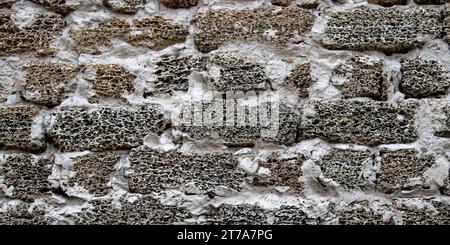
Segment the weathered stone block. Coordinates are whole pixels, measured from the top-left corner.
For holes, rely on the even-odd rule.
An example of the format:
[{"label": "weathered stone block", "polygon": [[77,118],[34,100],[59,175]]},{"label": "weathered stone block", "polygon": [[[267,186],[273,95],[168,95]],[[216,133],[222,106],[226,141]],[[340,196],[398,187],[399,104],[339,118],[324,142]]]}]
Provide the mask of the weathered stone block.
[{"label": "weathered stone block", "polygon": [[192,216],[180,208],[172,205],[163,205],[158,200],[148,196],[144,196],[131,203],[125,199],[120,200],[120,207],[113,205],[110,200],[97,200],[91,201],[89,207],[83,208],[79,214],[75,218],[75,224],[84,225],[153,225],[158,224],[162,225],[175,224],[182,224],[186,222],[184,221]]},{"label": "weathered stone block", "polygon": [[57,111],[52,114],[52,124],[49,129],[49,135],[53,141],[53,143],[63,151],[75,151],[90,150],[94,151],[115,150],[124,150],[139,146],[142,143],[145,136],[151,133],[159,134],[165,129],[166,125],[162,112],[155,106],[150,105],[139,108],[123,108],[103,107],[99,109],[88,110],[79,108]]},{"label": "weathered stone block", "polygon": [[85,155],[77,157],[72,158],[74,171],[77,173],[74,176],[69,178],[68,185],[70,187],[81,187],[88,191],[91,194],[95,196],[103,196],[107,194],[111,188],[108,185],[111,177],[113,173],[115,164],[117,163],[120,158],[120,156],[114,153],[106,152],[100,153],[92,153]]},{"label": "weathered stone block", "polygon": [[343,150],[333,149],[326,155],[321,159],[320,166],[322,171],[325,178],[331,179],[346,189],[352,189],[365,186],[368,182],[368,177],[370,176],[365,176],[364,170],[371,166],[375,165],[375,155],[367,151]]},{"label": "weathered stone block", "polygon": [[450,225],[450,206],[447,202],[443,201],[437,200],[426,201],[418,199],[412,199],[421,205],[416,204],[412,204],[400,201],[395,202],[394,206],[397,212],[400,212],[402,220],[401,224],[406,225]]},{"label": "weathered stone block", "polygon": [[298,93],[300,97],[305,98],[309,96],[308,88],[314,83],[314,79],[311,75],[311,64],[309,61],[308,63],[300,64],[295,65],[291,72],[286,78],[282,84],[288,88],[292,88],[297,89]]},{"label": "weathered stone block", "polygon": [[399,86],[401,92],[402,92],[408,97],[418,98],[433,97],[431,96],[445,95],[450,85],[450,78],[439,62],[434,60],[426,60],[419,58],[415,59],[407,59],[401,61],[402,80]]},{"label": "weathered stone block", "polygon": [[215,225],[262,225],[267,224],[267,212],[263,209],[261,207],[247,204],[236,205],[224,204],[217,208],[211,207],[209,211],[203,215],[203,220],[200,224]]},{"label": "weathered stone block", "polygon": [[177,9],[180,8],[189,8],[197,5],[198,4],[198,0],[163,0],[161,1],[163,5],[169,8]]},{"label": "weathered stone block", "polygon": [[280,208],[273,211],[274,220],[273,223],[275,225],[315,225],[319,224],[320,220],[316,218],[309,217],[309,215],[303,210],[299,207],[293,206],[281,206]]},{"label": "weathered stone block", "polygon": [[436,101],[432,101],[431,104],[431,118],[433,125],[434,135],[439,137],[443,137],[450,138],[450,103],[444,100],[438,100]]},{"label": "weathered stone block", "polygon": [[52,159],[41,157],[36,157],[30,154],[15,154],[6,156],[4,162],[0,166],[0,175],[3,176],[3,185],[7,188],[12,188],[12,198],[17,198],[26,201],[31,201],[42,196],[47,192],[51,190],[50,184],[47,180],[52,171],[53,161]]},{"label": "weathered stone block", "polygon": [[35,3],[43,6],[57,13],[64,15],[66,15],[73,11],[77,9],[81,4],[76,1],[58,0],[30,0]]},{"label": "weathered stone block", "polygon": [[271,187],[289,187],[289,192],[299,194],[304,190],[305,184],[298,179],[303,175],[301,168],[302,164],[306,159],[306,157],[300,154],[288,154],[279,152],[275,152],[270,155],[266,159],[259,161],[259,166],[266,169],[270,171],[270,176],[256,176],[254,180],[254,185],[258,186]]},{"label": "weathered stone block", "polygon": [[184,42],[188,34],[188,26],[184,24],[173,22],[159,16],[156,16],[143,19],[137,19],[130,23],[124,20],[114,20],[107,22],[102,22],[90,27],[76,29],[72,28],[70,32],[71,37],[75,40],[75,47],[78,51],[96,54],[100,54],[99,46],[111,46],[111,39],[117,38],[136,46],[144,46],[151,49],[160,50],[178,43]]},{"label": "weathered stone block", "polygon": [[417,4],[442,4],[449,3],[450,1],[448,0],[415,0],[413,1]]},{"label": "weathered stone block", "polygon": [[195,35],[195,43],[198,49],[202,52],[208,52],[217,49],[223,43],[234,41],[256,41],[269,43],[281,46],[285,46],[291,41],[297,42],[302,40],[310,31],[315,19],[313,13],[301,8],[293,7],[280,10],[273,8],[246,9],[236,10],[209,10],[205,12],[199,13],[195,16],[194,21],[197,27],[197,31]]},{"label": "weathered stone block", "polygon": [[381,61],[377,59],[376,60],[372,60],[368,57],[355,56],[339,66],[334,71],[331,80],[332,84],[341,90],[343,98],[365,97],[369,97],[376,100],[387,100],[387,92],[389,85],[387,80],[383,76],[383,65]]},{"label": "weathered stone block", "polygon": [[60,32],[65,25],[65,22],[62,16],[54,14],[38,14],[34,16],[32,24],[24,27],[19,27],[14,24],[11,19],[11,13],[4,12],[0,14],[0,56],[6,56],[14,54],[18,54],[28,52],[35,52],[37,55],[42,56],[54,53],[54,50],[51,46],[54,39]]},{"label": "weathered stone block", "polygon": [[356,201],[343,207],[337,208],[333,210],[340,225],[376,225],[391,224],[394,222],[391,220],[383,220],[383,213],[371,207],[369,201]]},{"label": "weathered stone block", "polygon": [[39,114],[40,110],[38,107],[25,105],[0,107],[0,148],[12,150],[20,150],[32,152],[40,152],[45,150],[46,146],[44,139],[42,127],[38,125],[34,128],[33,124],[35,117]]},{"label": "weathered stone block", "polygon": [[146,2],[146,0],[103,0],[103,5],[109,8],[110,9],[114,12],[122,14],[135,14],[141,9],[143,9]]},{"label": "weathered stone block", "polygon": [[361,8],[357,8],[350,11],[336,12],[332,14],[330,19],[326,26],[322,42],[323,46],[330,49],[342,49],[363,51],[370,50],[375,50],[388,53],[406,52],[412,49],[421,47],[427,40],[432,39],[441,38],[443,17],[441,10],[437,10],[418,8],[405,9],[391,8],[375,9]]},{"label": "weathered stone block", "polygon": [[100,97],[108,97],[118,99],[123,99],[123,96],[127,93],[129,94],[134,92],[134,83],[137,77],[132,73],[125,69],[122,65],[116,64],[96,64],[92,65],[86,65],[84,71],[85,69],[85,76],[84,78],[92,83],[92,88],[96,94],[90,99],[96,99]]},{"label": "weathered stone block", "polygon": [[[391,150],[383,149],[380,154],[381,157],[380,168],[377,174],[377,188],[387,193],[391,193],[400,190],[421,190],[424,188],[423,173],[436,163],[434,156],[420,153],[413,149]],[[420,185],[410,181],[414,178],[421,178]]]},{"label": "weathered stone block", "polygon": [[271,2],[273,5],[282,6],[287,6],[291,4],[292,2],[292,0],[271,0]]},{"label": "weathered stone block", "polygon": [[311,102],[311,110],[304,115],[303,120],[299,126],[299,139],[306,139],[318,137],[333,143],[349,143],[370,145],[374,145],[394,143],[409,143],[413,142],[418,138],[415,123],[415,115],[417,108],[417,104],[409,103],[405,103],[394,105],[383,102],[343,100],[332,100],[330,101],[321,101]]},{"label": "weathered stone block", "polygon": [[190,153],[184,153],[175,151],[165,152],[144,147],[132,150],[128,158],[130,163],[129,186],[131,192],[144,193],[158,192],[170,189],[175,189],[204,194],[214,193],[216,188],[223,187],[235,190],[240,190],[240,185],[244,179],[244,173],[237,168],[237,162],[233,157],[231,153],[208,153],[204,154]]},{"label": "weathered stone block", "polygon": [[50,107],[57,106],[68,97],[67,93],[75,89],[75,83],[74,79],[76,75],[77,71],[76,65],[66,63],[46,62],[41,63],[33,63],[22,67],[22,69],[26,74],[26,79],[23,88],[22,96],[27,100],[34,103]]},{"label": "weathered stone block", "polygon": [[[176,125],[176,128],[183,132],[187,133],[188,137],[199,142],[204,142],[218,144],[223,144],[229,146],[251,146],[262,141],[289,145],[295,142],[299,117],[298,112],[295,107],[286,103],[268,103],[264,102],[257,105],[253,105],[249,104],[245,105],[243,101],[235,100],[231,99],[223,103],[223,106],[211,105],[204,103],[196,107],[197,103],[180,104],[180,107],[185,106],[184,111],[191,114],[187,119]],[[214,118],[212,122],[208,122],[204,121],[198,122],[194,120],[197,113],[205,115],[210,111]]]},{"label": "weathered stone block", "polygon": [[46,206],[42,205],[33,206],[29,204],[22,203],[15,206],[8,207],[4,212],[0,213],[0,225],[53,225],[59,223],[55,219],[50,217],[46,215]]},{"label": "weathered stone block", "polygon": [[211,83],[212,88],[220,92],[233,91],[250,91],[265,90],[270,84],[270,80],[264,70],[264,65],[262,61],[252,57],[247,56],[241,53],[220,53],[212,56],[209,60],[208,64],[209,72],[212,78]]},{"label": "weathered stone block", "polygon": [[176,91],[187,91],[189,87],[189,77],[193,71],[200,71],[205,69],[206,63],[206,59],[202,57],[190,55],[170,55],[162,57],[156,61],[156,68],[154,72],[156,79],[154,86],[148,91],[146,91],[146,96],[164,94],[170,94]]}]

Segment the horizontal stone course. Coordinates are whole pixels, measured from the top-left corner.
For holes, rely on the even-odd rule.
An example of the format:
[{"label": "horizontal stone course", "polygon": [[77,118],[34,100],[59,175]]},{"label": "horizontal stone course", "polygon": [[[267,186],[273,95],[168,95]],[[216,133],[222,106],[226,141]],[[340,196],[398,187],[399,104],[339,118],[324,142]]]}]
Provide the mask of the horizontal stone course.
[{"label": "horizontal stone course", "polygon": [[317,137],[332,143],[348,143],[369,145],[371,146],[383,144],[404,143],[412,143],[418,138],[415,122],[415,114],[418,108],[417,104],[411,103],[405,103],[397,105],[393,105],[385,102],[342,100],[330,100],[328,101],[315,101],[306,106],[313,111],[307,113],[299,126],[299,136],[298,140],[314,138]]}]

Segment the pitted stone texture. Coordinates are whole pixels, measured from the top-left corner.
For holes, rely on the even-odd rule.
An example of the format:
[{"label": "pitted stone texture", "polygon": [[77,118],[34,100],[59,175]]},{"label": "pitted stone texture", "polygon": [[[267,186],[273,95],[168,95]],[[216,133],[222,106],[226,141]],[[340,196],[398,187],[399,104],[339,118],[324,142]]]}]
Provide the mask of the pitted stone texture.
[{"label": "pitted stone texture", "polygon": [[432,97],[446,94],[450,85],[450,78],[439,62],[434,60],[426,60],[419,58],[415,59],[406,59],[401,61],[402,80],[399,86],[401,92],[402,92],[408,97],[419,98]]},{"label": "pitted stone texture", "polygon": [[309,217],[309,215],[299,207],[293,206],[281,206],[280,208],[273,211],[274,220],[273,223],[275,225],[318,225],[320,221],[319,219],[315,218]]},{"label": "pitted stone texture", "polygon": [[318,7],[320,5],[321,1],[319,0],[301,0],[298,2],[298,6],[303,8],[310,9],[314,9]]},{"label": "pitted stone texture", "polygon": [[72,177],[70,177],[68,184],[69,187],[74,187],[78,186],[83,188],[91,194],[95,196],[103,196],[107,194],[111,188],[108,185],[111,177],[114,171],[115,164],[117,163],[120,158],[120,156],[114,153],[103,152],[101,153],[92,153],[85,155],[77,157],[72,158],[74,170],[77,173]]},{"label": "pitted stone texture", "polygon": [[444,183],[444,185],[442,189],[442,194],[449,196],[450,196],[450,168],[449,171],[448,176]]},{"label": "pitted stone texture", "polygon": [[331,179],[346,189],[352,189],[360,187],[364,187],[368,182],[368,176],[364,176],[364,170],[366,166],[375,166],[374,158],[375,160],[375,155],[367,151],[343,150],[333,149],[326,155],[321,159],[320,166],[322,171],[325,178]]},{"label": "pitted stone texture", "polygon": [[279,46],[285,46],[290,42],[300,42],[310,31],[315,19],[314,15],[305,9],[294,7],[280,9],[272,8],[247,9],[235,10],[209,10],[205,12],[199,13],[195,16],[194,21],[197,27],[197,31],[195,34],[195,43],[198,49],[202,52],[208,52],[216,49],[224,43],[234,41],[256,41],[270,43]]},{"label": "pitted stone texture", "polygon": [[[396,191],[403,190],[409,191],[414,190],[421,190],[426,188],[423,183],[423,173],[436,163],[434,156],[421,153],[416,150],[412,149],[393,150],[383,149],[380,153],[381,159],[380,168],[377,174],[377,188],[387,193],[391,193]],[[414,178],[420,178],[422,183],[420,185],[410,181]]]},{"label": "pitted stone texture", "polygon": [[280,6],[289,6],[292,2],[292,0],[271,0],[271,2],[273,5]]},{"label": "pitted stone texture", "polygon": [[330,49],[342,49],[363,51],[374,50],[389,53],[405,52],[423,46],[426,41],[430,39],[440,38],[442,30],[442,26],[443,16],[441,11],[437,10],[418,8],[405,9],[391,8],[374,9],[362,8],[357,8],[350,11],[337,12],[333,13],[325,28],[325,32],[322,41],[323,46]]},{"label": "pitted stone texture", "polygon": [[[96,94],[89,100],[95,100],[101,97],[106,97],[118,99],[124,99],[123,97],[126,93],[130,94],[134,92],[134,82],[137,77],[132,73],[125,69],[122,65],[114,64],[96,64],[85,66],[85,80],[92,82],[92,88]],[[90,77],[86,74],[91,74],[91,72],[96,75]]]},{"label": "pitted stone texture", "polygon": [[298,93],[300,97],[305,98],[309,96],[308,88],[314,83],[314,79],[311,75],[311,64],[309,61],[308,63],[300,64],[295,65],[291,72],[286,78],[283,84],[284,85],[288,88],[292,88],[297,89]]},{"label": "pitted stone texture", "polygon": [[[188,135],[187,139],[191,139],[201,143],[222,144],[229,146],[252,146],[259,142],[265,142],[289,145],[295,142],[297,131],[297,125],[300,118],[296,107],[285,103],[260,103],[257,105],[251,105],[245,106],[244,101],[231,99],[227,102],[223,102],[223,106],[219,104],[215,105],[203,103],[204,104],[190,103],[190,109],[188,103],[178,105],[181,107],[186,106],[183,110],[192,113],[186,117],[186,120],[180,122],[175,127]],[[213,121],[208,125],[206,121],[200,125],[196,124],[195,115],[207,115],[210,111],[213,116]],[[226,113],[228,109],[231,113]]]},{"label": "pitted stone texture", "polygon": [[322,101],[310,102],[314,111],[305,115],[299,127],[299,139],[308,139],[318,137],[323,139],[332,143],[344,143],[363,144],[372,146],[381,144],[400,143],[410,143],[415,141],[418,137],[414,119],[417,108],[417,104],[411,103],[403,103],[395,105],[384,102],[343,100],[332,100],[328,101]]},{"label": "pitted stone texture", "polygon": [[344,98],[365,97],[369,97],[376,100],[387,100],[388,81],[383,76],[383,63],[379,60],[371,60],[367,57],[355,56],[339,66],[334,71],[331,80],[332,84],[341,90],[342,96]]},{"label": "pitted stone texture", "polygon": [[11,197],[20,199],[26,201],[31,201],[42,196],[47,192],[51,190],[51,186],[47,179],[52,171],[53,160],[43,157],[36,157],[30,154],[15,154],[6,156],[4,162],[0,167],[0,175],[3,176],[3,184],[8,188],[13,188],[12,195]]},{"label": "pitted stone texture", "polygon": [[368,0],[369,3],[377,4],[383,6],[387,7],[395,5],[403,5],[407,4],[408,0]]},{"label": "pitted stone texture", "polygon": [[28,101],[41,105],[51,107],[59,105],[63,101],[69,97],[67,93],[73,91],[75,87],[75,83],[74,79],[76,75],[77,71],[76,65],[66,63],[46,62],[41,63],[31,63],[21,68],[26,74],[26,78],[24,86],[24,92],[22,92],[22,96]]},{"label": "pitted stone texture", "polygon": [[264,90],[270,85],[270,80],[264,70],[264,64],[262,61],[255,58],[249,57],[241,53],[220,53],[212,56],[209,60],[208,65],[209,71],[213,78],[210,82],[212,87],[219,92],[234,91],[249,91]]},{"label": "pitted stone texture", "polygon": [[184,24],[170,21],[160,16],[146,18],[133,20],[131,24],[125,20],[113,20],[106,22],[102,22],[90,27],[76,29],[72,28],[69,32],[71,36],[75,41],[75,47],[79,52],[83,52],[95,54],[100,54],[99,46],[109,46],[112,44],[111,39],[119,39],[129,43],[135,46],[144,46],[151,49],[160,50],[178,43],[184,42],[188,34],[188,26]]},{"label": "pitted stone texture", "polygon": [[114,12],[122,14],[135,14],[141,9],[143,9],[146,2],[146,0],[102,0],[104,6],[108,7],[109,8]]},{"label": "pitted stone texture", "polygon": [[[45,150],[46,146],[43,134],[38,132],[33,132],[33,121],[40,111],[40,108],[35,106],[21,105],[16,106],[0,107],[0,148],[6,150],[21,150],[31,152],[40,152]],[[37,126],[34,130],[38,130]]]},{"label": "pitted stone texture", "polygon": [[447,101],[439,100],[431,102],[431,106],[432,112],[431,116],[433,125],[434,135],[440,137],[450,138],[450,103]]},{"label": "pitted stone texture", "polygon": [[18,1],[19,0],[0,0],[0,9],[3,8],[10,8],[14,3]]},{"label": "pitted stone texture", "polygon": [[163,0],[161,1],[163,5],[169,8],[177,9],[180,8],[189,8],[197,5],[198,4],[198,0]]},{"label": "pitted stone texture", "polygon": [[441,200],[437,200],[425,201],[422,199],[413,199],[420,204],[410,204],[400,201],[396,201],[394,204],[395,210],[401,214],[402,220],[401,224],[406,225],[450,225],[450,205],[446,202]]},{"label": "pitted stone texture", "polygon": [[370,206],[370,201],[356,201],[338,208],[334,208],[333,211],[340,225],[384,225],[393,224],[393,221],[390,219],[385,220],[383,217],[383,212],[375,209]]},{"label": "pitted stone texture", "polygon": [[158,224],[162,225],[175,224],[184,224],[186,219],[190,218],[192,216],[180,208],[170,205],[164,205],[160,203],[160,201],[149,196],[145,196],[136,200],[132,203],[126,200],[120,200],[120,205],[113,205],[110,200],[94,200],[89,203],[90,207],[84,207],[75,219],[75,224],[82,225],[154,225]]},{"label": "pitted stone texture", "polygon": [[203,220],[200,224],[215,225],[262,225],[267,224],[267,213],[265,210],[258,206],[246,204],[234,205],[227,204],[223,204],[216,208],[210,207],[209,211],[203,215]]},{"label": "pitted stone texture", "polygon": [[34,206],[29,204],[21,203],[19,205],[13,206],[8,207],[3,213],[0,213],[0,225],[53,225],[58,223],[56,220],[46,215],[46,207],[42,205]]},{"label": "pitted stone texture", "polygon": [[60,32],[65,25],[65,22],[62,16],[54,14],[37,14],[33,17],[33,21],[30,25],[23,27],[19,27],[14,24],[11,19],[11,13],[3,12],[0,15],[0,56],[5,56],[29,52],[34,52],[39,56],[43,56],[51,54],[55,51],[51,46],[54,39]]},{"label": "pitted stone texture", "polygon": [[208,153],[204,154],[192,153],[184,153],[175,151],[167,152],[144,147],[132,150],[128,158],[130,165],[129,183],[130,191],[138,193],[144,193],[158,192],[171,189],[175,189],[202,194],[215,193],[216,188],[220,187],[224,187],[235,190],[240,190],[240,185],[244,180],[244,173],[237,168],[237,162],[233,157],[231,153]]},{"label": "pitted stone texture", "polygon": [[151,133],[159,134],[165,129],[166,125],[162,112],[156,106],[151,105],[138,108],[126,108],[104,107],[97,109],[88,110],[80,108],[75,108],[59,111],[52,113],[52,124],[49,129],[49,134],[55,145],[63,151],[77,151],[90,150],[94,151],[117,150],[126,150],[140,145],[143,141],[144,137]]},{"label": "pitted stone texture", "polygon": [[43,6],[51,10],[63,15],[66,15],[75,10],[81,5],[75,1],[73,4],[70,0],[69,1],[63,0],[30,0],[35,3]]},{"label": "pitted stone texture", "polygon": [[205,69],[206,63],[205,58],[197,56],[189,55],[169,55],[159,58],[156,62],[156,68],[154,72],[156,79],[154,86],[150,90],[146,92],[146,96],[155,95],[166,94],[170,94],[176,91],[188,91],[189,85],[189,77],[193,71],[200,71]]},{"label": "pitted stone texture", "polygon": [[307,158],[301,154],[288,154],[280,152],[275,152],[270,155],[266,159],[259,161],[259,166],[269,170],[270,172],[270,176],[257,176],[254,180],[254,185],[258,186],[271,187],[289,187],[289,192],[297,194],[301,193],[304,190],[305,184],[298,179],[303,175],[301,168],[302,164]]}]

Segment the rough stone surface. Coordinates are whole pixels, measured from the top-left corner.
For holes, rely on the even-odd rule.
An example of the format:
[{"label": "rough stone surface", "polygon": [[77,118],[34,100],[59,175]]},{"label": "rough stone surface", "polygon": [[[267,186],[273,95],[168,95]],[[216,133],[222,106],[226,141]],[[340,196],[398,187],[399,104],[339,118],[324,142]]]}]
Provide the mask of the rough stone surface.
[{"label": "rough stone surface", "polygon": [[[208,52],[216,49],[224,43],[234,41],[253,41],[257,40],[283,46],[292,41],[299,42],[308,34],[312,27],[315,18],[310,12],[301,8],[292,7],[281,10],[277,10],[273,8],[245,9],[239,10],[210,10],[197,14],[194,20],[197,26],[197,31],[195,34],[195,42],[198,49],[203,52]],[[275,35],[271,35],[267,32],[277,33]]]},{"label": "rough stone surface", "polygon": [[111,39],[117,38],[136,46],[144,46],[151,49],[160,50],[168,47],[177,43],[184,42],[188,33],[188,27],[184,24],[170,21],[160,16],[156,16],[148,18],[132,20],[132,24],[124,20],[112,20],[108,22],[102,22],[90,27],[76,29],[75,27],[70,30],[70,34],[75,42],[75,48],[80,52],[85,52],[95,54],[100,54],[99,46],[111,46]]},{"label": "rough stone surface", "polygon": [[217,208],[211,207],[209,212],[204,215],[204,220],[202,224],[213,225],[260,225],[267,224],[267,212],[261,208],[257,206],[247,204],[235,205],[224,204]]},{"label": "rough stone surface", "polygon": [[208,64],[210,73],[213,73],[213,78],[211,82],[214,89],[220,92],[233,91],[249,91],[264,90],[270,85],[270,80],[265,73],[264,68],[264,64],[260,61],[254,58],[248,57],[240,53],[220,53],[211,57]]},{"label": "rough stone surface", "polygon": [[167,205],[162,205],[158,200],[148,196],[144,196],[132,202],[125,200],[120,201],[120,207],[116,207],[110,200],[95,200],[90,202],[88,207],[83,208],[79,214],[75,218],[75,224],[84,225],[114,225],[118,224],[127,225],[134,225],[179,224],[183,224],[185,219],[189,218],[190,214],[175,206]]},{"label": "rough stone surface", "polygon": [[343,98],[365,97],[369,97],[376,100],[386,100],[387,96],[388,83],[383,76],[383,63],[379,60],[370,60],[366,57],[357,56],[350,59],[346,62],[335,69],[331,80],[332,84],[341,90]]},{"label": "rough stone surface", "polygon": [[57,224],[57,221],[50,217],[46,216],[46,210],[44,206],[36,206],[32,207],[28,204],[22,203],[16,206],[10,207],[4,212],[0,213],[0,225],[52,225]]},{"label": "rough stone surface", "polygon": [[368,201],[355,201],[348,205],[343,208],[337,209],[335,210],[335,214],[339,224],[344,225],[374,225],[393,224],[391,220],[383,220],[383,213],[380,212],[371,208]]},{"label": "rough stone surface", "polygon": [[414,0],[415,3],[420,4],[442,4],[449,3],[449,1],[447,0]]},{"label": "rough stone surface", "polygon": [[435,101],[438,103],[433,103],[431,104],[432,112],[432,119],[434,135],[440,137],[450,138],[450,105],[447,101],[443,101],[439,100],[440,101]]},{"label": "rough stone surface", "polygon": [[197,5],[198,4],[198,0],[161,0],[162,4],[167,7],[170,8],[178,9],[179,8],[189,8]]},{"label": "rough stone surface", "polygon": [[35,3],[43,6],[47,8],[60,14],[65,15],[71,12],[76,9],[81,5],[75,2],[77,1],[71,2],[73,1],[59,0],[30,0]]},{"label": "rough stone surface", "polygon": [[0,12],[0,56],[5,56],[29,52],[34,52],[36,55],[41,56],[52,54],[54,50],[51,45],[54,39],[60,32],[65,25],[65,21],[60,15],[50,14],[38,14],[34,16],[33,21],[30,25],[23,27],[18,26],[11,20],[11,13],[5,12]]},{"label": "rough stone surface", "polygon": [[68,184],[70,187],[74,187],[78,186],[83,188],[95,196],[103,196],[107,194],[110,189],[108,184],[113,173],[115,165],[121,157],[117,154],[104,152],[101,153],[93,153],[82,156],[72,158],[74,170],[77,173],[72,177],[70,178]]},{"label": "rough stone surface", "polygon": [[401,91],[408,97],[419,98],[431,97],[441,95],[445,95],[450,85],[450,78],[439,62],[434,60],[426,60],[420,58],[404,60],[401,62],[402,80],[399,86]]},{"label": "rough stone surface", "polygon": [[[263,116],[254,118],[250,112],[260,111],[262,115],[272,118],[271,111],[271,107],[277,105],[270,103],[262,103],[258,105],[251,105],[247,107],[242,104],[238,101],[234,101],[234,106],[230,106],[231,115],[237,111],[244,111],[244,114],[239,117],[234,117],[230,116],[225,118],[224,122],[220,123],[211,123],[211,125],[197,125],[191,122],[181,123],[176,127],[181,131],[187,133],[189,138],[193,139],[199,142],[203,142],[219,144],[223,144],[229,146],[252,146],[261,141],[272,142],[288,145],[294,143],[297,132],[296,126],[299,119],[299,115],[293,106],[286,104],[279,104],[278,113],[278,120],[272,120],[275,122],[269,122],[269,125],[264,124]],[[202,113],[206,113],[205,111],[211,110],[216,115],[227,115],[227,108],[223,107],[209,106],[204,105]],[[190,110],[193,120],[197,112],[193,105]],[[269,111],[265,114],[263,110]]]},{"label": "rough stone surface", "polygon": [[183,56],[177,55],[170,55],[159,58],[156,62],[156,68],[154,72],[156,80],[153,87],[148,91],[146,92],[146,96],[164,94],[170,94],[176,91],[187,91],[189,87],[189,77],[193,71],[198,71],[203,70],[206,65],[204,58],[196,56],[190,55]]},{"label": "rough stone surface", "polygon": [[322,159],[320,164],[324,177],[331,179],[341,186],[347,189],[362,187],[366,185],[368,181],[366,176],[364,176],[364,170],[367,165],[372,167],[375,163],[374,161],[375,155],[367,151],[361,151],[345,150],[333,149],[326,155]]},{"label": "rough stone surface", "polygon": [[306,160],[304,156],[300,154],[296,154],[284,155],[280,152],[273,153],[265,159],[259,162],[259,167],[267,169],[271,172],[269,177],[263,176],[258,176],[254,181],[255,186],[263,186],[267,187],[271,186],[276,187],[289,187],[289,191],[296,194],[301,193],[304,189],[304,184],[299,179],[303,174],[301,169],[302,163]]},{"label": "rough stone surface", "polygon": [[151,133],[159,134],[165,127],[165,121],[159,109],[155,106],[147,106],[139,108],[123,108],[105,107],[93,110],[77,109],[64,110],[54,112],[52,120],[53,122],[49,131],[49,135],[52,139],[55,145],[64,151],[74,151],[91,150],[95,151],[114,150],[121,150],[130,149],[141,144],[145,136]]},{"label": "rough stone surface", "polygon": [[433,201],[423,203],[423,201],[417,201],[423,205],[413,205],[399,201],[394,203],[394,207],[401,213],[402,220],[402,224],[407,225],[446,225],[450,224],[450,208],[449,203],[438,200],[431,200]]},{"label": "rough stone surface", "polygon": [[419,48],[424,45],[425,40],[439,38],[442,31],[442,15],[441,11],[421,8],[399,9],[395,8],[377,9],[357,8],[349,11],[337,12],[332,14],[331,18],[327,24],[322,42],[323,46],[330,49],[337,49],[356,50],[360,51],[367,50],[375,50],[388,53],[405,52],[415,48]]},{"label": "rough stone surface", "polygon": [[0,166],[0,176],[3,176],[3,185],[7,188],[12,188],[12,193],[11,197],[20,199],[24,201],[31,201],[42,196],[51,190],[50,184],[47,179],[51,173],[51,170],[53,163],[51,159],[40,157],[36,157],[30,154],[13,154],[5,157],[4,163]]},{"label": "rough stone surface", "polygon": [[104,5],[109,8],[113,11],[122,14],[135,14],[141,9],[143,9],[146,2],[146,0],[103,0],[103,5]]},{"label": "rough stone surface", "polygon": [[137,76],[128,71],[122,66],[117,64],[95,64],[85,68],[85,73],[91,74],[90,73],[91,70],[95,75],[92,77],[87,76],[84,78],[92,83],[92,89],[96,92],[94,97],[90,99],[94,99],[97,97],[108,97],[112,98],[121,99],[127,93],[129,94],[134,92],[134,82]]},{"label": "rough stone surface", "polygon": [[406,191],[426,188],[426,186],[422,185],[417,186],[417,183],[410,181],[414,178],[422,178],[425,171],[435,164],[435,160],[434,156],[421,153],[413,149],[406,149],[393,151],[391,150],[383,149],[380,154],[381,156],[380,169],[377,175],[377,185],[379,189],[388,193],[391,193],[398,190],[406,190]]},{"label": "rough stone surface", "polygon": [[59,105],[64,100],[68,97],[67,93],[74,90],[74,81],[77,71],[76,66],[71,64],[50,62],[46,62],[42,63],[36,63],[27,65],[21,68],[26,74],[26,80],[24,86],[24,90],[23,97],[28,101],[41,105],[51,107]]},{"label": "rough stone surface", "polygon": [[310,65],[312,65],[308,62],[309,63],[299,64],[295,65],[291,72],[288,76],[284,81],[284,85],[288,88],[296,88],[298,91],[298,95],[303,98],[305,98],[309,96],[308,88],[314,83],[314,79],[311,75],[311,70]]},{"label": "rough stone surface", "polygon": [[280,208],[275,210],[273,213],[274,219],[273,224],[276,225],[315,225],[319,224],[319,219],[309,217],[301,208],[294,206],[281,206]]},{"label": "rough stone surface", "polygon": [[236,190],[240,190],[239,186],[243,181],[243,172],[237,169],[237,162],[230,153],[210,153],[206,154],[184,153],[172,151],[166,152],[149,148],[138,148],[131,151],[129,158],[130,165],[129,186],[131,192],[144,193],[159,192],[168,189],[180,189],[188,192],[192,191],[202,193],[214,193],[215,188],[220,187],[224,187]]},{"label": "rough stone surface", "polygon": [[292,0],[271,0],[271,2],[273,5],[282,6],[287,6],[291,4],[292,2]]},{"label": "rough stone surface", "polygon": [[314,113],[305,116],[299,127],[299,139],[305,139],[318,137],[333,143],[349,143],[371,145],[375,145],[393,143],[409,143],[414,142],[417,138],[417,131],[415,127],[414,116],[418,105],[410,103],[395,105],[383,102],[369,102],[337,100],[333,101],[313,102]]},{"label": "rough stone surface", "polygon": [[39,108],[35,106],[23,105],[0,107],[0,148],[8,150],[20,150],[32,152],[42,152],[46,147],[42,134],[34,135],[32,131],[33,127],[33,121],[39,112]]}]

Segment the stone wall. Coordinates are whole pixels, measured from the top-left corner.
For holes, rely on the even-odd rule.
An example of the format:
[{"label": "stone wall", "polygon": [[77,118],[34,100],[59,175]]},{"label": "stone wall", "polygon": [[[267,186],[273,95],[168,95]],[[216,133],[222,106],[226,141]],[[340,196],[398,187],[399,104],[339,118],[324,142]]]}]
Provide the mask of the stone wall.
[{"label": "stone wall", "polygon": [[[156,0],[0,0],[0,224],[450,224],[450,218],[450,95],[449,4],[444,0]],[[251,101],[253,96],[270,92],[279,94],[280,104],[278,133],[269,139],[261,133],[265,126],[258,117],[254,127],[179,125],[174,122],[173,115],[185,99],[198,92],[198,85],[205,91],[216,91],[222,98],[228,91],[255,92],[243,95]],[[242,113],[250,118],[253,110],[253,106]],[[214,114],[223,115],[223,108],[214,108]]]}]

